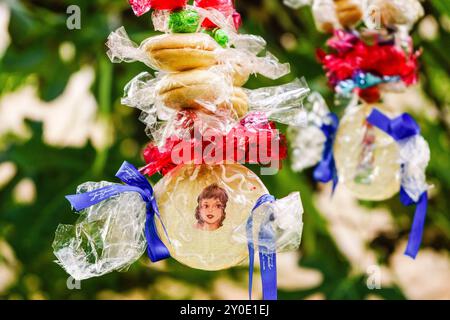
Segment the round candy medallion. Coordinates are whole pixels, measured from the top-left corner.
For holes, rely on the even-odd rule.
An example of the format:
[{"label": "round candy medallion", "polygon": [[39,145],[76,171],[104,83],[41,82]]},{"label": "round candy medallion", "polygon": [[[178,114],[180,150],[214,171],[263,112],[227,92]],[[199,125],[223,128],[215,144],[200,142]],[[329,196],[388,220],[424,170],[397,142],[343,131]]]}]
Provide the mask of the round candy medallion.
[{"label": "round candy medallion", "polygon": [[257,200],[268,191],[258,176],[245,167],[239,164],[224,164],[222,165],[180,165],[164,177],[155,185],[154,189],[161,217],[167,231],[167,235],[157,218],[157,227],[159,235],[168,248],[173,258],[189,267],[205,270],[222,270],[239,264],[248,257],[248,249],[246,244],[233,239],[233,232],[239,226],[245,224]]},{"label": "round candy medallion", "polygon": [[343,118],[339,127],[334,145],[334,155],[339,179],[339,183],[345,185],[358,199],[365,200],[379,201],[387,199],[396,194],[400,189],[400,172],[399,149],[397,143],[388,135],[377,128],[370,125],[366,119],[374,107],[385,113],[389,114],[384,105],[362,105],[348,110],[347,114]]}]

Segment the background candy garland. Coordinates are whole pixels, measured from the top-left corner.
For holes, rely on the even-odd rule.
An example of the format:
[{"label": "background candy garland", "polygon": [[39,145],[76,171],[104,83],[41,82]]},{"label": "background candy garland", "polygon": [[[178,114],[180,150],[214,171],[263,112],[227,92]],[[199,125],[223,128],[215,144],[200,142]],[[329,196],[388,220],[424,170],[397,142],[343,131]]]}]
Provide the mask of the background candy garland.
[{"label": "background candy garland", "polygon": [[[293,144],[299,154],[308,154],[308,144],[316,145],[307,161],[298,158],[299,164],[293,164],[299,170],[315,164],[314,179],[320,182],[333,181],[333,192],[339,182],[347,187],[355,197],[361,200],[385,200],[400,192],[402,203],[407,206],[413,204],[417,206],[405,254],[413,258],[417,256],[421,244],[428,202],[428,186],[426,182],[425,171],[430,159],[429,145],[420,134],[420,127],[408,113],[392,119],[383,113],[391,114],[390,107],[382,102],[382,93],[387,91],[400,92],[417,82],[419,68],[418,63],[419,51],[414,51],[412,38],[406,33],[423,14],[423,9],[417,0],[386,1],[382,0],[365,1],[355,0],[316,0],[310,2],[317,27],[322,31],[335,34],[327,42],[328,52],[319,49],[317,55],[326,72],[329,84],[335,90],[337,103],[345,105],[346,110],[340,124],[336,114],[326,112],[327,108],[319,97],[313,98],[310,114],[312,119],[308,125],[321,129],[316,137],[300,128],[291,129]],[[306,1],[286,1],[291,6],[303,5]],[[310,158],[316,159],[321,151],[322,160],[311,162]],[[309,140],[301,141],[304,136]]]},{"label": "background candy garland", "polygon": [[[83,32],[66,30],[64,2],[42,0],[39,4],[26,2],[6,9],[6,19],[0,27],[0,55],[4,53],[0,75],[2,85],[0,120],[2,128],[2,154],[7,161],[1,170],[14,164],[16,175],[2,187],[0,206],[2,241],[2,283],[0,290],[2,297],[21,298],[179,298],[200,297],[205,298],[246,297],[245,267],[223,272],[209,273],[186,268],[172,260],[162,264],[164,276],[147,265],[145,256],[126,273],[113,273],[103,277],[80,282],[82,290],[68,290],[66,286],[67,274],[50,260],[54,258],[49,247],[57,222],[73,223],[74,218],[67,214],[67,203],[62,195],[72,192],[82,180],[107,178],[111,180],[124,158],[133,163],[141,163],[139,147],[148,139],[136,121],[137,113],[120,105],[123,85],[143,68],[140,64],[112,66],[104,55],[103,41],[111,31],[123,24],[129,27],[130,36],[137,41],[144,39],[142,31],[148,28],[148,19],[136,19],[125,2],[113,2],[107,7],[98,1],[80,2]],[[401,255],[405,245],[398,241],[408,236],[413,210],[407,215],[396,197],[380,203],[354,202],[343,188],[338,188],[332,203],[346,209],[339,212],[331,211],[329,192],[313,185],[308,174],[293,174],[287,164],[278,177],[262,177],[266,185],[277,185],[275,193],[280,197],[299,188],[304,192],[303,200],[308,212],[301,260],[294,254],[280,255],[279,270],[285,270],[279,280],[279,295],[283,300],[307,297],[326,298],[354,298],[380,297],[386,299],[445,297],[447,231],[444,217],[447,209],[447,161],[448,155],[445,117],[436,116],[445,112],[447,73],[445,55],[448,36],[445,1],[425,1],[426,17],[413,29],[416,46],[424,48],[421,58],[421,85],[410,90],[393,105],[413,113],[419,122],[434,154],[427,172],[429,183],[436,187],[432,190],[423,248],[412,266]],[[244,32],[263,35],[268,41],[270,49],[282,61],[290,61],[294,75],[305,75],[313,89],[320,91],[330,106],[332,98],[324,80],[323,73],[314,56],[315,47],[323,47],[326,38],[315,31],[308,8],[295,11],[274,2],[251,1],[237,4],[244,18]],[[367,265],[379,264],[383,275],[382,290],[367,289]],[[102,123],[114,123],[114,134],[103,135],[102,125],[91,131],[93,111],[91,102],[94,97],[98,102]],[[33,139],[19,135],[10,119],[14,115],[22,123],[28,109],[34,122],[22,124],[33,133]],[[272,81],[259,76],[248,83],[250,88],[273,85]],[[41,99],[25,94],[21,87],[28,84],[37,90]],[[37,186],[36,193],[23,188],[33,182]],[[6,46],[2,36],[10,34],[11,43]],[[51,166],[48,159],[36,156],[52,153]],[[292,279],[304,274],[295,288]],[[14,137],[3,133],[9,128],[14,129]],[[102,137],[108,137],[109,144],[105,148]],[[89,136],[94,137],[94,146],[86,140]],[[24,63],[29,58],[40,64]],[[0,12],[5,17],[4,2]],[[69,50],[72,43],[79,50]],[[32,158],[32,163],[22,161]],[[47,102],[58,96],[57,101]],[[50,121],[57,115],[58,121]],[[182,272],[186,277],[177,277]],[[342,110],[333,108],[334,113]]]}]

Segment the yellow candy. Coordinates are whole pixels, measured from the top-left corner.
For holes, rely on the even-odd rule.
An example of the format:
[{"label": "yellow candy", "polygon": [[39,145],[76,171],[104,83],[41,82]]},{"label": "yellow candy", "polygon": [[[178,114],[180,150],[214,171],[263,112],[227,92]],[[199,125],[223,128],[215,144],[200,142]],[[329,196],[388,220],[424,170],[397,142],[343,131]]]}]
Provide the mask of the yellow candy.
[{"label": "yellow candy", "polygon": [[339,178],[339,183],[346,186],[358,199],[365,200],[379,201],[387,199],[395,195],[400,190],[400,172],[399,151],[397,143],[387,134],[375,127],[369,125],[365,120],[373,108],[377,108],[384,113],[390,114],[383,105],[362,105],[348,111],[341,121],[334,145],[334,155]]},{"label": "yellow candy", "polygon": [[240,164],[210,165],[181,165],[168,174],[155,185],[154,189],[161,217],[167,231],[169,242],[159,221],[156,222],[159,235],[168,248],[172,257],[181,263],[193,268],[211,271],[225,269],[239,264],[248,257],[248,249],[246,244],[233,239],[233,232],[238,226],[245,224],[257,199],[269,192],[256,174]]}]

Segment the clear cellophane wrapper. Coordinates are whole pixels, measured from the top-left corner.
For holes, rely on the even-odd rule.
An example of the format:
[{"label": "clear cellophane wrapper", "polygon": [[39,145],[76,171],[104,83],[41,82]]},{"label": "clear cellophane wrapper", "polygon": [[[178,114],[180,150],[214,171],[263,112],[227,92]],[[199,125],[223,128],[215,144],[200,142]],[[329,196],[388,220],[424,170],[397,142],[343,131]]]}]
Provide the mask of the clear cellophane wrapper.
[{"label": "clear cellophane wrapper", "polygon": [[329,120],[328,115],[330,112],[326,103],[322,96],[316,92],[314,92],[308,96],[304,105],[305,109],[306,117],[304,125],[294,126],[289,126],[287,134],[291,149],[291,166],[294,171],[299,172],[311,167],[317,165],[322,158],[325,143],[327,138],[321,129],[323,124],[328,124]]},{"label": "clear cellophane wrapper", "polygon": [[[144,233],[144,229],[146,217],[146,205],[139,194],[134,192],[124,192],[79,212],[79,217],[75,225],[59,225],[55,233],[55,238],[52,246],[58,263],[76,280],[81,280],[103,275],[110,272],[127,270],[130,265],[142,256],[145,251],[147,244]],[[107,182],[87,182],[77,187],[77,193],[84,193],[114,184]]]},{"label": "clear cellophane wrapper", "polygon": [[[294,251],[298,249],[300,245],[303,226],[302,218],[303,210],[299,192],[291,194],[284,198],[277,200],[272,203],[268,202],[255,209],[253,213],[251,222],[246,221],[237,227],[233,233],[233,238],[238,242],[254,246],[255,250],[262,248],[270,252],[283,252]],[[260,234],[272,235],[268,237],[261,237]],[[251,232],[252,238],[249,244],[249,232]]]},{"label": "clear cellophane wrapper", "polygon": [[399,150],[400,162],[402,163],[401,172],[401,186],[413,201],[418,202],[421,195],[429,189],[429,186],[426,181],[426,176],[425,172],[430,160],[430,150],[427,141],[420,135],[415,135],[413,137],[399,141]]},{"label": "clear cellophane wrapper", "polygon": [[[266,42],[263,38],[255,35],[241,34],[237,33],[232,19],[226,17],[221,13],[214,9],[206,9],[188,6],[188,8],[198,11],[201,17],[201,21],[207,18],[215,24],[227,34],[228,40],[226,47],[221,47],[219,44],[213,45],[214,40],[205,33],[201,32],[200,26],[196,33],[184,34],[177,34],[179,35],[196,36],[195,44],[196,48],[208,49],[209,57],[213,59],[213,63],[239,65],[243,74],[259,74],[272,79],[276,79],[282,77],[290,72],[289,64],[285,63],[280,63],[277,58],[268,52],[262,55],[261,54],[265,50]],[[155,70],[160,70],[162,65],[148,54],[147,49],[155,43],[171,37],[172,34],[168,27],[168,11],[154,11],[153,16],[155,30],[164,32],[166,34],[151,37],[145,40],[139,46],[131,40],[126,32],[124,26],[111,33],[106,44],[109,49],[107,53],[113,63],[138,61],[143,63]]]},{"label": "clear cellophane wrapper", "polygon": [[297,79],[284,85],[261,88],[253,90],[241,89],[238,102],[234,93],[226,89],[234,90],[232,86],[224,86],[219,80],[215,86],[215,82],[208,88],[216,92],[214,101],[195,100],[197,107],[183,110],[167,107],[157,92],[159,81],[148,73],[141,73],[130,82],[125,88],[125,93],[121,103],[128,106],[137,108],[142,111],[140,119],[146,126],[146,132],[156,145],[162,146],[169,137],[175,137],[183,139],[190,136],[194,120],[200,133],[212,127],[218,135],[226,135],[248,114],[256,112],[265,115],[269,120],[293,126],[299,126],[303,120],[303,100],[309,93],[309,89],[304,79]]},{"label": "clear cellophane wrapper", "polygon": [[338,29],[342,28],[337,16],[335,4],[333,0],[283,0],[284,4],[294,9],[297,9],[303,6],[310,5],[312,9],[313,16],[317,29],[323,32],[332,32],[333,29]]}]

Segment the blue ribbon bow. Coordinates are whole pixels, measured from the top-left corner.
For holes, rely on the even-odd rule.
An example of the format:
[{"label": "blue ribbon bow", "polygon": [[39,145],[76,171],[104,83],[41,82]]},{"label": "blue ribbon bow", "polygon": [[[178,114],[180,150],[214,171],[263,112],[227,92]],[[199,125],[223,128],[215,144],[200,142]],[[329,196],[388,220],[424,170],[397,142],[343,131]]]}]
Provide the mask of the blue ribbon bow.
[{"label": "blue ribbon bow", "polygon": [[[420,127],[411,115],[405,113],[396,118],[391,119],[375,108],[368,117],[367,120],[369,123],[383,131],[389,135],[397,142],[420,134]],[[422,194],[417,202],[412,199],[402,187],[400,191],[400,199],[403,205],[408,206],[416,204],[416,208],[407,247],[404,254],[414,259],[417,255],[422,241],[423,231],[426,215],[428,203],[428,194],[426,191]]]},{"label": "blue ribbon bow", "polygon": [[[155,223],[155,215],[160,219],[159,212],[152,187],[146,178],[130,163],[124,162],[116,175],[122,181],[127,185],[111,185],[81,194],[69,195],[65,197],[71,204],[75,210],[79,211],[99,203],[123,192],[135,192],[139,193],[146,204],[146,212],[145,235],[147,242],[147,250],[149,258],[153,263],[170,257],[169,251],[159,237],[157,231]],[[165,228],[163,224],[164,231]]]},{"label": "blue ribbon bow", "polygon": [[316,167],[313,173],[314,180],[324,183],[328,183],[329,181],[333,181],[333,193],[338,183],[338,176],[334,158],[333,153],[333,146],[339,124],[339,119],[337,115],[333,113],[329,113],[327,116],[329,120],[329,124],[326,123],[322,124],[321,129],[326,137],[322,159]]},{"label": "blue ribbon bow", "polygon": [[[263,297],[264,300],[277,300],[277,280],[276,257],[276,252],[271,248],[264,247],[261,243],[275,243],[275,232],[269,222],[270,222],[273,217],[268,217],[268,221],[264,222],[263,223],[258,233],[258,246],[261,274]],[[254,254],[255,248],[253,240],[253,215],[255,210],[265,203],[271,203],[275,201],[275,198],[271,195],[266,194],[260,197],[257,201],[247,222],[246,228],[249,254],[249,299],[252,300],[253,268],[254,270]]]}]

